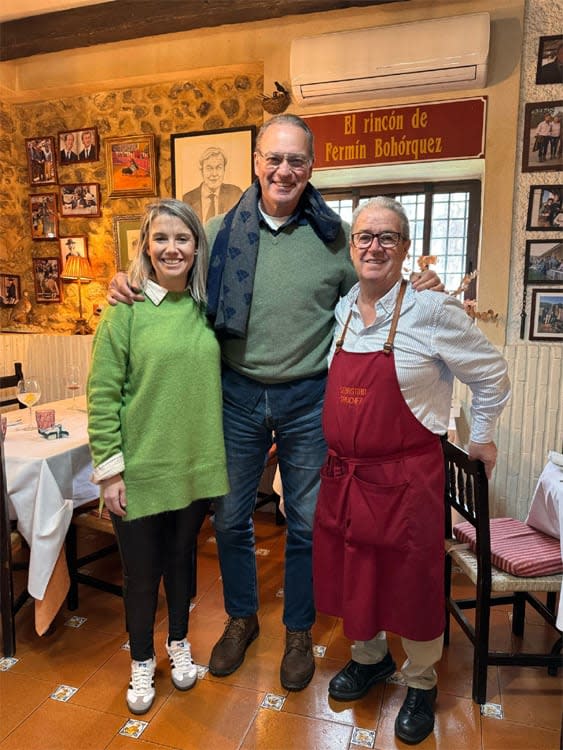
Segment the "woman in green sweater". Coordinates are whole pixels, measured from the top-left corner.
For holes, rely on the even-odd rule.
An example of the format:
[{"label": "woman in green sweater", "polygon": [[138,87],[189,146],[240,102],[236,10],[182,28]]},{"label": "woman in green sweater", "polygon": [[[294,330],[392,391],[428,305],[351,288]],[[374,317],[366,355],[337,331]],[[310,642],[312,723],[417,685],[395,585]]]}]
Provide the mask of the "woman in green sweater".
[{"label": "woman in green sweater", "polygon": [[122,559],[125,609],[132,661],[127,703],[132,714],[148,712],[155,698],[154,677],[156,662],[153,637],[160,579],[164,582],[168,609],[169,633],[165,646],[170,660],[172,682],[180,691],[190,689],[198,678],[187,637],[190,594],[193,590],[197,536],[208,506],[205,499],[226,494],[228,486],[222,426],[219,346],[205,316],[208,247],[203,228],[192,208],[178,200],[163,200],[148,206],[142,223],[137,253],[129,269],[131,282],[145,291],[146,303],[107,308],[96,332],[88,384],[89,434],[94,466],[94,479],[100,484],[103,499],[110,512]]}]

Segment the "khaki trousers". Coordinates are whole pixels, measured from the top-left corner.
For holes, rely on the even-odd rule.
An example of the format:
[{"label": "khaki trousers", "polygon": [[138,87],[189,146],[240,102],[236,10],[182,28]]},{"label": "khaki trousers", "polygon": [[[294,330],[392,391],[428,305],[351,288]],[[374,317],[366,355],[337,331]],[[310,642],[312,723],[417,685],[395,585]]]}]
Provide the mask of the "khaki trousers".
[{"label": "khaki trousers", "polygon": [[[407,658],[399,671],[406,682],[406,686],[428,690],[435,686],[437,682],[437,676],[434,666],[441,658],[443,646],[443,634],[437,638],[429,641],[415,641],[402,637],[401,642]],[[376,664],[384,658],[388,650],[386,633],[382,631],[369,641],[356,641],[351,645],[352,659],[360,664]]]}]

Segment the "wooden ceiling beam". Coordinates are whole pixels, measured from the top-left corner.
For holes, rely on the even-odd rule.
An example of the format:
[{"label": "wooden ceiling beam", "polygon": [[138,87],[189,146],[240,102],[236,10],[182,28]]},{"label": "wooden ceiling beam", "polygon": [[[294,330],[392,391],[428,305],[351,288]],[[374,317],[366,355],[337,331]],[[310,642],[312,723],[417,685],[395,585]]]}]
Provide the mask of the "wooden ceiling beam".
[{"label": "wooden ceiling beam", "polygon": [[14,20],[0,25],[0,61],[8,61],[36,55],[175,32],[272,19],[290,15],[297,15],[356,7],[408,1],[403,0],[167,0],[119,0]]}]

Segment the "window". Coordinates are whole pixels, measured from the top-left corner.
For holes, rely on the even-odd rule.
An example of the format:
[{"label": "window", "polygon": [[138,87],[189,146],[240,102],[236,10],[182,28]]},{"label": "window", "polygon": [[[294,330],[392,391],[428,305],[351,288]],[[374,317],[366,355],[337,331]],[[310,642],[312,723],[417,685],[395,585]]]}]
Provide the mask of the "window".
[{"label": "window", "polygon": [[[424,255],[437,255],[437,263],[432,267],[440,276],[449,292],[458,288],[465,274],[473,271],[477,266],[477,249],[479,233],[481,185],[479,181],[472,181],[434,183],[381,185],[335,191],[325,190],[323,194],[327,203],[348,223],[356,206],[378,195],[387,195],[396,199],[403,205],[409,219],[411,231],[411,246],[406,268],[409,272],[418,269],[417,259]],[[475,297],[475,288],[473,283],[465,293],[468,298]]]}]

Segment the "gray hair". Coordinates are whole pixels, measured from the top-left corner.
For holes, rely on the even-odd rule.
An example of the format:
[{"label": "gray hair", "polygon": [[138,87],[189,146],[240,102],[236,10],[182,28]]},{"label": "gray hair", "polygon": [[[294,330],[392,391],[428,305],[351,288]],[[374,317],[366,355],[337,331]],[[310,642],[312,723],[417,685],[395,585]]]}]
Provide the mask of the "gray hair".
[{"label": "gray hair", "polygon": [[274,125],[291,125],[300,129],[306,134],[309,156],[314,160],[314,136],[312,131],[303,119],[297,115],[289,114],[281,114],[273,117],[264,123],[259,130],[256,140],[256,148],[259,148],[263,137],[268,128]]},{"label": "gray hair", "polygon": [[410,240],[410,230],[409,221],[404,208],[401,203],[387,196],[376,196],[357,206],[352,215],[351,232],[353,232],[359,215],[366,209],[377,208],[393,211],[399,217],[402,237],[406,240]]},{"label": "gray hair", "polygon": [[132,286],[142,288],[148,277],[156,281],[154,270],[148,252],[151,228],[152,223],[159,215],[168,215],[179,219],[188,227],[194,236],[197,253],[192,267],[188,275],[188,283],[193,299],[200,304],[206,304],[206,288],[209,256],[208,245],[202,223],[191,206],[181,201],[174,199],[162,199],[146,207],[140,231],[139,240],[135,255],[130,264],[128,270],[129,279]]}]

